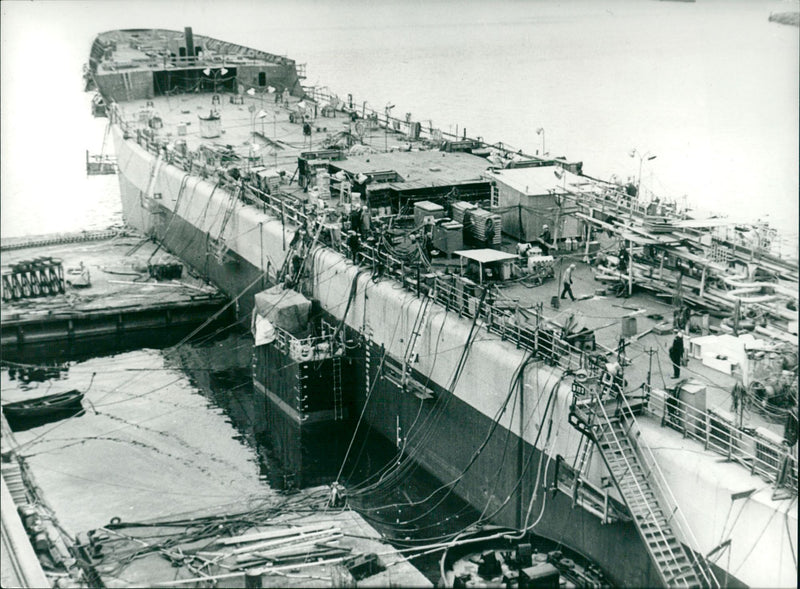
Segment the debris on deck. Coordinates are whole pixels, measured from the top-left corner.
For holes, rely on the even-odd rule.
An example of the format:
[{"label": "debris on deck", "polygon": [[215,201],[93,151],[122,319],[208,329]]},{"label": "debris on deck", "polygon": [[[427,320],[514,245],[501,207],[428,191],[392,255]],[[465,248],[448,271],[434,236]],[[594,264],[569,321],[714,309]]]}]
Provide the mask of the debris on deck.
[{"label": "debris on deck", "polygon": [[395,549],[383,541],[379,533],[353,510],[329,507],[330,488],[322,486],[263,502],[240,513],[212,513],[167,521],[129,522],[115,520],[103,527],[78,536],[78,552],[84,560],[97,570],[106,587],[143,586],[168,587],[210,586],[225,587],[297,587],[376,586],[432,587],[432,583]]}]

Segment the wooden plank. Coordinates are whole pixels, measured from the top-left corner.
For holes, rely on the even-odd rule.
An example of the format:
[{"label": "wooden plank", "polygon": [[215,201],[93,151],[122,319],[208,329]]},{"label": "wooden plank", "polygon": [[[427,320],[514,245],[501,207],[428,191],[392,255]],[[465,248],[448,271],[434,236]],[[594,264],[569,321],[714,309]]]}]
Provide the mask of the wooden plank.
[{"label": "wooden plank", "polygon": [[286,528],[278,530],[273,530],[236,536],[228,538],[220,538],[214,543],[224,545],[229,545],[283,537],[324,530],[331,530],[335,528],[335,524],[323,523],[291,528]]}]

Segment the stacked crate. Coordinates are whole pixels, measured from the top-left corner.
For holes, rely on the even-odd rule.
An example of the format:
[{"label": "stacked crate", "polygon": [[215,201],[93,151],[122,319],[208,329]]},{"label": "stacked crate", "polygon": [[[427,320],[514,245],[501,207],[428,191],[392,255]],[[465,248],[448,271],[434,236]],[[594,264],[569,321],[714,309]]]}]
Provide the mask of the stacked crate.
[{"label": "stacked crate", "polygon": [[453,221],[460,223],[465,224],[465,215],[466,211],[471,210],[477,209],[477,205],[463,201],[457,201],[451,205],[452,217]]},{"label": "stacked crate", "polygon": [[[474,238],[489,245],[500,246],[502,238],[501,224],[502,220],[501,216],[479,208],[465,212],[465,217],[469,220],[465,224],[468,228],[468,230]],[[492,238],[487,238],[490,233]]]}]

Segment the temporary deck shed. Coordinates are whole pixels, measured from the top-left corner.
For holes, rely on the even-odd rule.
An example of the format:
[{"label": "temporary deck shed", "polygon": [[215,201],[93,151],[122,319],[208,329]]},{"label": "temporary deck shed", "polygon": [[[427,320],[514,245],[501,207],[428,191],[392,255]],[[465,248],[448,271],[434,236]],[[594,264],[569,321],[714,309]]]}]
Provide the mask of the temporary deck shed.
[{"label": "temporary deck shed", "polygon": [[458,200],[488,200],[490,196],[490,182],[482,176],[490,164],[486,159],[466,153],[456,152],[431,151],[394,152],[348,157],[344,160],[330,163],[329,168],[332,174],[342,171],[351,179],[354,191],[365,195],[365,200],[370,208],[392,206],[396,211],[402,205],[421,200],[438,200],[455,191]]},{"label": "temporary deck shed", "polygon": [[475,262],[478,268],[478,272],[479,284],[483,284],[485,275],[485,270],[489,268],[497,272],[497,276],[503,279],[510,279],[510,268],[511,260],[518,259],[517,255],[489,248],[484,249],[464,250],[453,252],[460,257],[460,261],[461,275],[464,275],[464,260]]},{"label": "temporary deck shed", "polygon": [[540,167],[512,168],[488,171],[486,176],[495,183],[496,195],[495,202],[503,218],[502,222],[503,232],[521,241],[533,241],[541,234],[543,225],[548,224],[554,238],[577,237],[582,236],[582,227],[575,217],[571,215],[568,201],[559,197],[570,192],[570,186],[584,184],[584,178],[556,166],[538,166]]}]

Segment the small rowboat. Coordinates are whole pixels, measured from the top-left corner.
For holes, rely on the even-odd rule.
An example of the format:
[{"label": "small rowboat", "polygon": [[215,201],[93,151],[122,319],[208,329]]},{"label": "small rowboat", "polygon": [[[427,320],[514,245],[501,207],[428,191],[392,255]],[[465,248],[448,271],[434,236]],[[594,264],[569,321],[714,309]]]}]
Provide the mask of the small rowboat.
[{"label": "small rowboat", "polygon": [[10,419],[25,419],[45,417],[54,414],[61,414],[65,412],[80,409],[82,406],[82,401],[84,393],[77,390],[71,390],[64,392],[35,398],[22,401],[7,403],[2,406],[3,413]]}]

